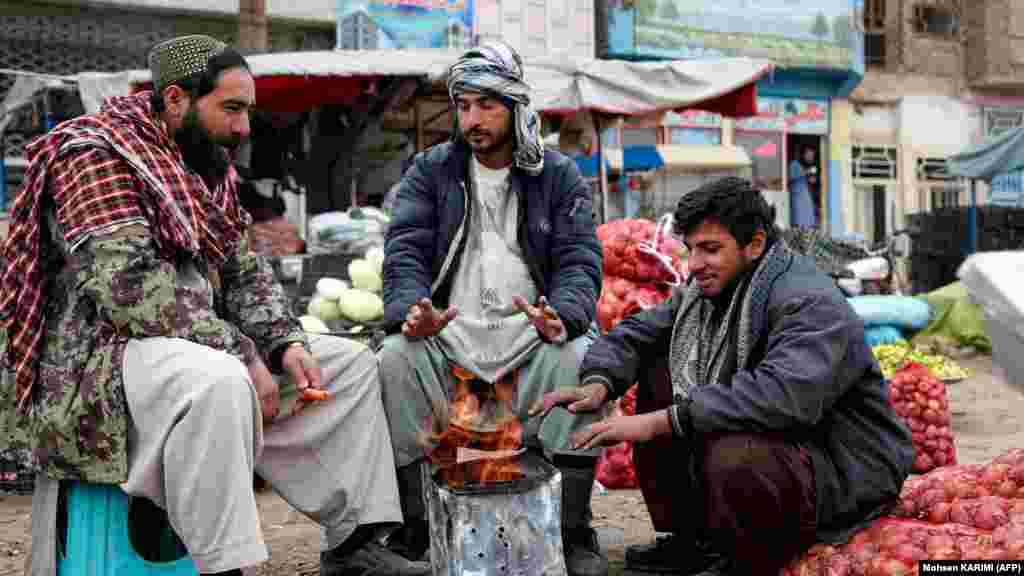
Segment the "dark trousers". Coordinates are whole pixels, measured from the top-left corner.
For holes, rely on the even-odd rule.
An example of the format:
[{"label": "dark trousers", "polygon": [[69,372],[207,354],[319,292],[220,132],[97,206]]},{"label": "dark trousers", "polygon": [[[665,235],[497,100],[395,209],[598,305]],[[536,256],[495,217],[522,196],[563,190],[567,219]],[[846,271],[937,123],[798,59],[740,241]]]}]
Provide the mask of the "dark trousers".
[{"label": "dark trousers", "polygon": [[[776,576],[784,565],[815,543],[816,519],[816,494],[812,461],[805,451],[783,437],[751,434],[729,434],[699,437],[686,446],[673,437],[662,437],[648,443],[634,445],[634,460],[639,483],[656,531],[710,539],[718,551],[731,556],[736,574]],[[651,412],[672,405],[672,386],[666,362],[661,362],[647,373],[638,386],[637,413]],[[681,462],[693,462],[694,475]]]}]

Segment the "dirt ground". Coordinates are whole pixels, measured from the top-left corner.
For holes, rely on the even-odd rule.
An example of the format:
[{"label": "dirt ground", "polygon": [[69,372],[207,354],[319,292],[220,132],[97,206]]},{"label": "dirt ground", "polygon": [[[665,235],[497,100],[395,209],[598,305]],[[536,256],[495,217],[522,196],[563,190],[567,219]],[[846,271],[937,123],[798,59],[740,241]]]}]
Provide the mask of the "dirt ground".
[{"label": "dirt ground", "polygon": [[[1010,448],[1024,447],[1024,394],[1006,384],[1000,371],[987,356],[960,361],[973,372],[973,377],[948,387],[958,458],[963,463],[984,463]],[[318,527],[294,511],[278,497],[268,492],[259,495],[265,537],[271,552],[271,561],[259,569],[259,576],[306,576],[318,574],[318,553],[320,538]],[[609,491],[594,498],[595,523],[612,563],[612,576],[622,574],[625,545],[648,542],[654,537],[640,491]],[[0,576],[21,575],[30,543],[29,535],[31,496],[0,496]]]}]

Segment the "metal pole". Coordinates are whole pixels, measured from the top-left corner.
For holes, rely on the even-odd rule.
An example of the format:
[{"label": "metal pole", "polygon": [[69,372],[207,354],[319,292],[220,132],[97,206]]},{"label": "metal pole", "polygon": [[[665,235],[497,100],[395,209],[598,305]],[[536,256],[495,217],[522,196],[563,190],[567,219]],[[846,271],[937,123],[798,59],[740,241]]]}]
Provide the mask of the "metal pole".
[{"label": "metal pole", "polygon": [[969,230],[969,240],[968,255],[974,254],[977,250],[978,244],[977,217],[977,180],[972,179],[970,189],[969,220],[968,228]]},{"label": "metal pole", "polygon": [[601,129],[601,124],[598,115],[594,113],[593,120],[597,137],[598,186],[599,193],[601,200],[601,224],[608,222],[608,203],[607,180],[607,168],[604,160],[603,147],[603,135]]}]

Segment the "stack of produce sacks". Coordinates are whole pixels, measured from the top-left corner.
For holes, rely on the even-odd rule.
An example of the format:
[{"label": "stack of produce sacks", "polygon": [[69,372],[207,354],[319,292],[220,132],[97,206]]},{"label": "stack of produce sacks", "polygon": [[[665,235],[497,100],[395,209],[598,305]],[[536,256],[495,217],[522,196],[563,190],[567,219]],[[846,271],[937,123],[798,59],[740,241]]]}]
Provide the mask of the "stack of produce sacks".
[{"label": "stack of produce sacks", "polygon": [[[612,221],[598,227],[597,234],[603,246],[604,264],[604,281],[598,305],[598,323],[605,333],[628,315],[651,308],[670,297],[673,287],[684,281],[687,275],[684,246],[669,236],[670,216],[666,216],[659,224],[645,219],[629,219]],[[597,480],[607,488],[618,489],[636,488],[637,484],[633,458],[632,444],[625,442],[605,450],[598,463]],[[614,408],[616,415],[635,415],[636,389],[635,384]]]},{"label": "stack of produce sacks", "polygon": [[890,401],[898,415],[902,417],[912,432],[915,449],[914,472],[923,473],[938,467],[956,464],[954,438],[950,424],[951,413],[947,398],[945,381],[952,381],[968,377],[968,372],[946,356],[928,354],[912,346],[906,340],[899,340],[894,343],[874,346],[872,350],[882,369],[884,375],[888,380]]},{"label": "stack of produce sacks", "polygon": [[914,473],[924,473],[938,467],[956,464],[956,454],[951,424],[951,415],[944,384],[934,376],[928,368],[916,363],[908,363],[896,372],[889,381],[889,400],[898,415],[902,417],[911,430],[915,452]]},{"label": "stack of produce sacks", "polygon": [[1007,560],[1024,558],[1024,449],[1014,449],[983,465],[963,465],[940,468],[921,476],[910,477],[904,484],[899,505],[892,513],[877,520],[868,528],[859,532],[841,546],[819,544],[784,569],[781,576],[796,576],[825,574],[839,576],[916,575],[920,560]]},{"label": "stack of produce sacks", "polygon": [[307,307],[307,314],[300,318],[305,331],[317,333],[332,332],[328,324],[337,321],[345,321],[360,325],[380,319],[383,315],[383,302],[380,295],[382,288],[382,270],[384,257],[383,248],[373,247],[367,251],[364,257],[350,262],[348,268],[348,280],[323,276],[317,283],[315,292]]},{"label": "stack of produce sacks", "polygon": [[627,219],[611,221],[598,227],[597,235],[603,246],[604,270],[604,281],[598,306],[598,321],[603,331],[608,331],[623,318],[637,311],[652,307],[670,296],[673,285],[681,283],[687,275],[685,263],[685,247],[667,234],[670,220],[666,217],[660,224],[644,219]]}]

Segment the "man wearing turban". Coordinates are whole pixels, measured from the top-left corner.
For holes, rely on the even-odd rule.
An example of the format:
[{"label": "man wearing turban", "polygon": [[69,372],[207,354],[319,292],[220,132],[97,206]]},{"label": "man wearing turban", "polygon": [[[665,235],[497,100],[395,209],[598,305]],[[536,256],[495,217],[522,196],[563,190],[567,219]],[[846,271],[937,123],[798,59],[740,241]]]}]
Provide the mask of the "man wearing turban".
[{"label": "man wearing turban", "polygon": [[[163,509],[201,574],[239,574],[267,559],[253,488],[254,471],[270,483],[287,502],[325,528],[326,551],[321,554],[321,575],[428,574],[427,565],[408,561],[379,544],[378,536],[401,522],[392,451],[379,395],[376,357],[362,344],[331,337],[306,338],[267,262],[249,250],[246,231],[250,221],[236,195],[238,179],[228,156],[249,135],[249,115],[255,103],[255,82],[242,55],[211,37],[194,35],[172,39],[155,46],[149,56],[154,91],[107,100],[100,112],[68,121],[30,144],[27,184],[14,201],[12,230],[2,250],[7,266],[0,283],[0,315],[7,338],[5,366],[14,376],[9,387],[0,387],[5,419],[27,430],[47,487],[62,479],[118,485],[130,495],[145,497]],[[55,543],[35,543],[34,553],[56,550]],[[33,523],[52,521],[56,511],[34,517]],[[321,400],[307,405],[308,388]]]},{"label": "man wearing turban", "polygon": [[[597,417],[576,414],[576,409],[600,402],[595,388],[578,390],[578,365],[596,333],[594,321],[602,277],[602,251],[596,236],[592,194],[572,160],[542,146],[539,119],[533,110],[521,60],[510,46],[491,42],[466,52],[449,70],[448,87],[457,120],[455,139],[417,155],[398,187],[385,246],[384,279],[385,323],[390,334],[379,352],[383,396],[395,452],[405,526],[392,537],[391,546],[409,558],[422,558],[429,541],[421,485],[421,465],[433,452],[453,421],[474,434],[494,433],[510,417],[522,424],[524,443],[553,461],[562,473],[563,546],[569,575],[606,575],[607,565],[590,524],[590,500],[598,451],[573,451],[568,442],[573,431]],[[545,393],[566,386],[579,393],[578,405],[533,411]],[[472,390],[495,390],[497,399],[469,413],[451,408],[477,405],[466,401],[466,381]]]}]

